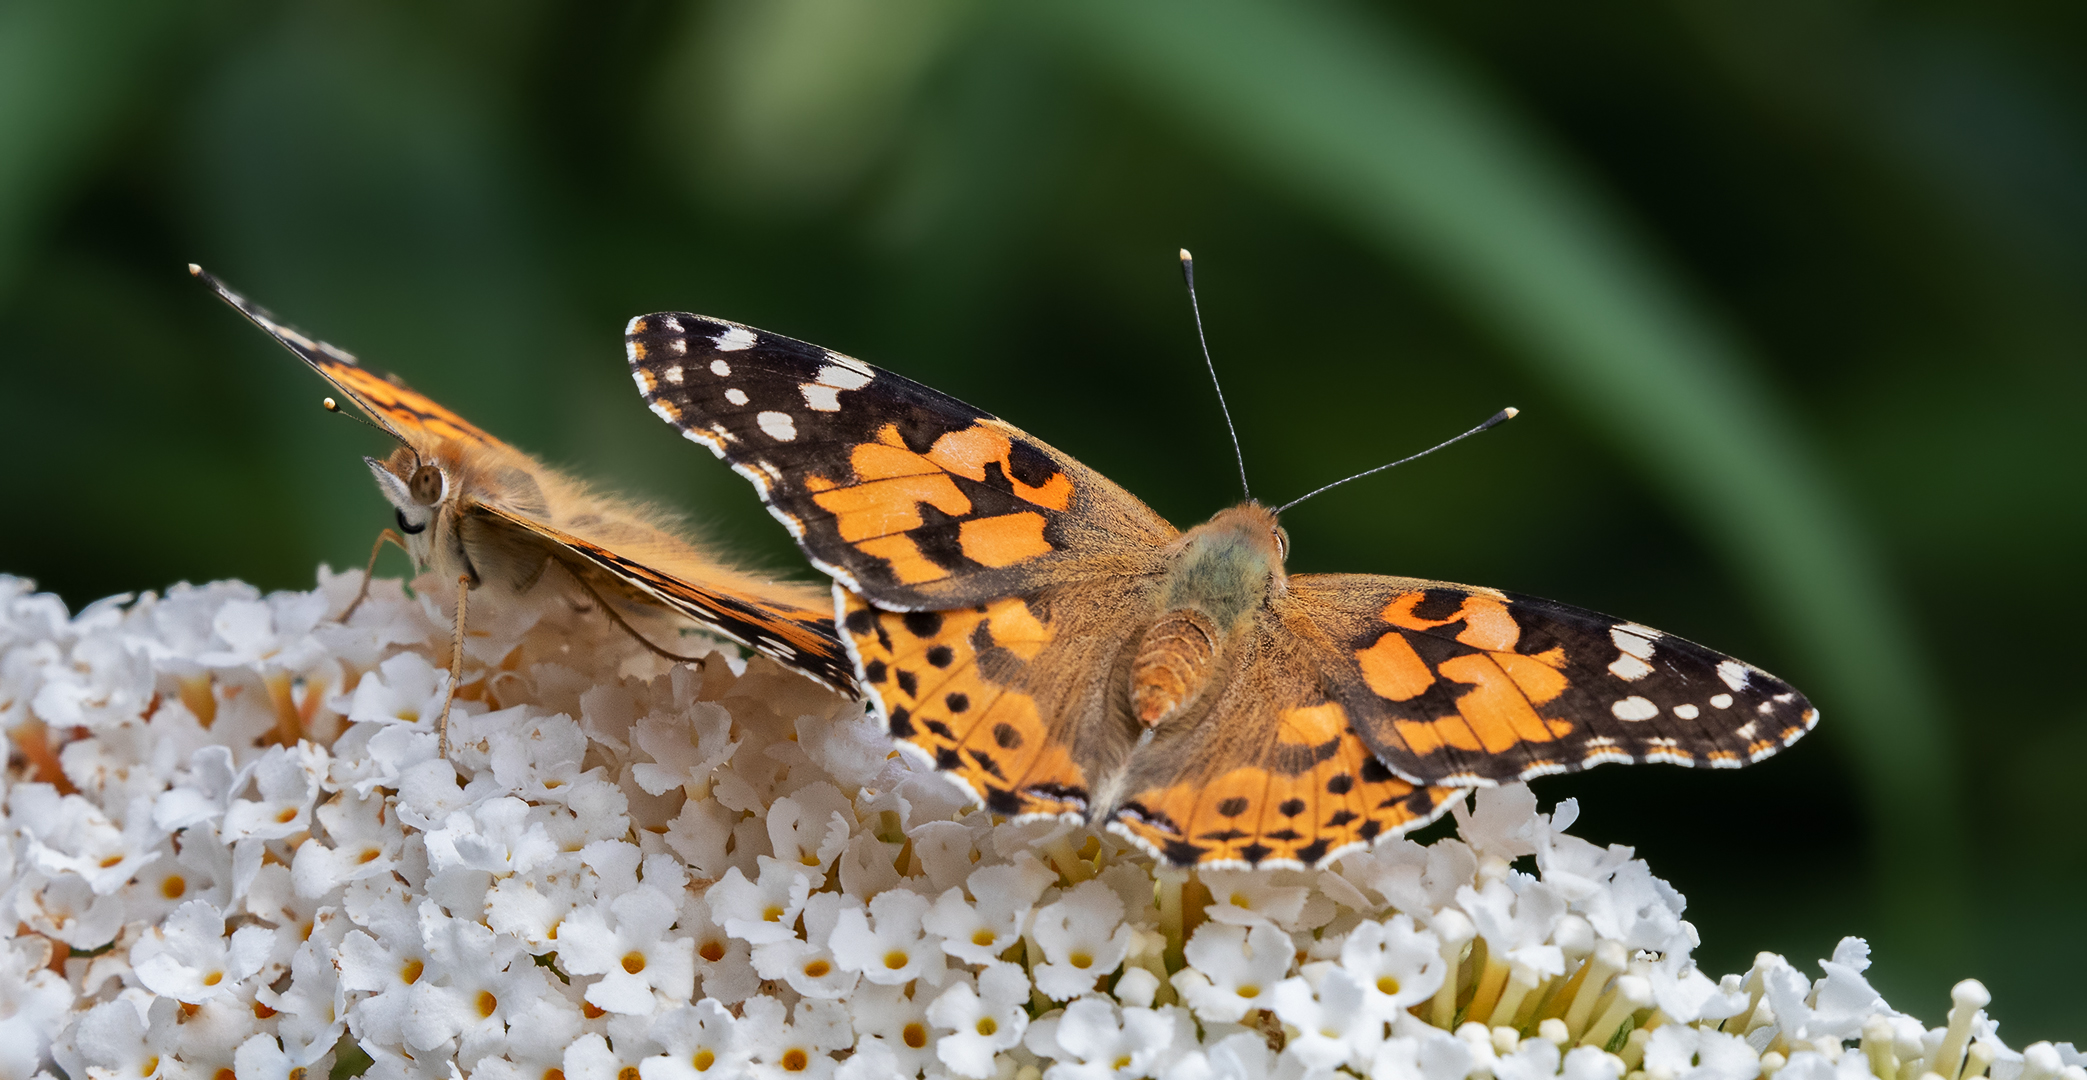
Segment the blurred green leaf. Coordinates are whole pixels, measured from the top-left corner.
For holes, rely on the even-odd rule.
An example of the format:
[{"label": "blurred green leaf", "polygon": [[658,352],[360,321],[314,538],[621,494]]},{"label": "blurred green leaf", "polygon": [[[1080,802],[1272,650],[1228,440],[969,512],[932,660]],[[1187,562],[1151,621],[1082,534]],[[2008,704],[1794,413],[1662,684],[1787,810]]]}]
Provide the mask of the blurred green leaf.
[{"label": "blurred green leaf", "polygon": [[1497,334],[1689,515],[1759,596],[1762,618],[1801,644],[1829,730],[1852,742],[1876,828],[1895,947],[1938,948],[1938,921],[1952,914],[1947,891],[1965,860],[1954,777],[1947,765],[1935,692],[1874,550],[1836,492],[1799,421],[1753,373],[1757,366],[1603,197],[1504,103],[1386,13],[1368,20],[1332,5],[1269,5],[1243,0],[1125,4],[1083,0],[1046,9],[1089,55],[1120,81],[1218,147],[1429,276],[1478,323]]},{"label": "blurred green leaf", "polygon": [[104,150],[140,103],[138,92],[155,70],[154,55],[186,43],[169,31],[185,17],[184,6],[139,0],[20,0],[0,6],[0,296],[9,291],[39,230],[48,226],[52,204],[73,194],[69,187]]}]

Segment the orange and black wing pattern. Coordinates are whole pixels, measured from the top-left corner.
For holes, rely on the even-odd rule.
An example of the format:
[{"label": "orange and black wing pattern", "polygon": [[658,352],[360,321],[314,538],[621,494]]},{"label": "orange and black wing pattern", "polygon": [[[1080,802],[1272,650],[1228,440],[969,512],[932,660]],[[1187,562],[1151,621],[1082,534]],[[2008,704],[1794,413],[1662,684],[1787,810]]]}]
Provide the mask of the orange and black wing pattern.
[{"label": "orange and black wing pattern", "polygon": [[1349,711],[1329,691],[1308,638],[1277,622],[1263,622],[1253,640],[1244,643],[1230,682],[1202,719],[1179,730],[1157,729],[1130,766],[1110,828],[1172,864],[1212,867],[1312,867],[1431,822],[1449,809],[1464,788],[1416,783],[1391,771],[1351,724]]},{"label": "orange and black wing pattern", "polygon": [[505,444],[424,395],[409,388],[396,377],[378,374],[361,366],[352,354],[284,325],[200,267],[190,263],[189,272],[209,285],[223,300],[317,371],[374,421],[402,440],[417,435],[504,448]]},{"label": "orange and black wing pattern", "polygon": [[852,697],[857,693],[851,662],[836,635],[830,615],[725,586],[671,576],[603,546],[565,532],[539,520],[482,502],[472,510],[537,536],[602,573],[626,589],[690,619],[706,629],[747,646]]},{"label": "orange and black wing pattern", "polygon": [[1354,730],[1396,774],[1415,782],[1456,786],[1488,785],[1589,768],[1604,763],[1661,762],[1695,767],[1734,768],[1763,759],[1800,738],[1818,722],[1818,711],[1788,683],[1741,661],[1649,627],[1539,598],[1446,583],[1362,575],[1303,575],[1291,578],[1287,602],[1310,614],[1325,642],[1327,680]]},{"label": "orange and black wing pattern", "polygon": [[898,745],[916,760],[941,772],[994,812],[1017,820],[1052,817],[1104,824],[1156,856],[1184,866],[1311,866],[1436,819],[1463,789],[1413,784],[1389,771],[1348,725],[1345,710],[1326,695],[1314,670],[1320,659],[1279,627],[1267,627],[1245,646],[1236,673],[1207,712],[1192,722],[1156,731],[1148,740],[1120,706],[1121,657],[1144,622],[1124,613],[1151,609],[1156,581],[1097,579],[944,612],[894,612],[873,607],[858,595],[837,588],[843,634],[859,661],[863,688],[879,706]]},{"label": "orange and black wing pattern", "polygon": [[1098,474],[1004,421],[910,380],[818,346],[687,312],[639,316],[627,326],[626,349],[634,379],[653,411],[746,476],[817,567],[881,607],[914,610],[956,609],[1099,573],[1148,571],[1175,530],[1140,501]]}]

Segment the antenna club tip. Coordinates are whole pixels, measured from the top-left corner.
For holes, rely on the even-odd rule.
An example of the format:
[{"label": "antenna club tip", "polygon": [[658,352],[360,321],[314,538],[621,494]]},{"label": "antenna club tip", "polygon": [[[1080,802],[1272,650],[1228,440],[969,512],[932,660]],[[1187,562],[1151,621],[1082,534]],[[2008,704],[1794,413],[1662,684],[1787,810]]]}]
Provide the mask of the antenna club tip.
[{"label": "antenna club tip", "polygon": [[1181,248],[1178,252],[1179,260],[1185,263],[1192,262],[1193,258],[1189,250],[1185,248]]},{"label": "antenna club tip", "polygon": [[198,264],[192,262],[187,264],[187,270],[191,275],[200,277],[204,271]]},{"label": "antenna club tip", "polygon": [[322,399],[322,407],[329,412],[339,412],[339,406],[336,400],[329,396]]},{"label": "antenna club tip", "polygon": [[1502,414],[1505,419],[1512,419],[1519,415],[1520,409],[1511,406],[1503,409]]}]

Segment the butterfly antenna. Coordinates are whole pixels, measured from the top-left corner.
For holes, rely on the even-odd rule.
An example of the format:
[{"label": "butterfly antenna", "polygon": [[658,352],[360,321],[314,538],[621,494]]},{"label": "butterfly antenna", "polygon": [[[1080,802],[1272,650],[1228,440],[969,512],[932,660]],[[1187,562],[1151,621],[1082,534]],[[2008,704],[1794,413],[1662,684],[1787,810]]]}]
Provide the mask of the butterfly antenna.
[{"label": "butterfly antenna", "polygon": [[1240,443],[1208,348],[1195,289],[1192,254],[1185,247],[1178,252],[1203,355],[1217,393],[1218,400],[1235,450],[1235,457],[1238,462],[1243,493],[1247,499],[1251,499]]},{"label": "butterfly antenna", "polygon": [[420,467],[421,463],[417,449],[395,433],[371,421],[365,417],[343,410],[337,400],[331,396],[322,397],[322,406],[326,411],[363,424],[406,447],[414,455],[416,469]]},{"label": "butterfly antenna", "polygon": [[1341,485],[1421,458],[1468,438],[1486,431],[1518,415],[1519,410],[1513,407],[1503,409],[1476,427],[1419,453],[1358,473],[1326,485],[1277,508],[1276,513],[1280,514],[1309,499]]}]

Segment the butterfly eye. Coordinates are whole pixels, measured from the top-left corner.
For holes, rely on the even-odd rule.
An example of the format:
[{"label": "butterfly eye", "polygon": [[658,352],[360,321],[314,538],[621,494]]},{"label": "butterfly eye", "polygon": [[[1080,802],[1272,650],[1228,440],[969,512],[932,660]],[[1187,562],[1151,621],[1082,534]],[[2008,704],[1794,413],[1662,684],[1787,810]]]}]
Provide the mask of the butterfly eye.
[{"label": "butterfly eye", "polygon": [[1287,560],[1289,548],[1289,540],[1286,531],[1279,526],[1273,531],[1280,558]]},{"label": "butterfly eye", "polygon": [[409,535],[419,534],[425,530],[428,524],[427,519],[415,522],[409,520],[404,509],[395,509],[395,516],[400,530]]},{"label": "butterfly eye", "polygon": [[439,469],[432,465],[423,465],[415,471],[409,483],[409,490],[414,500],[421,505],[430,506],[440,501],[446,486],[445,480]]}]

